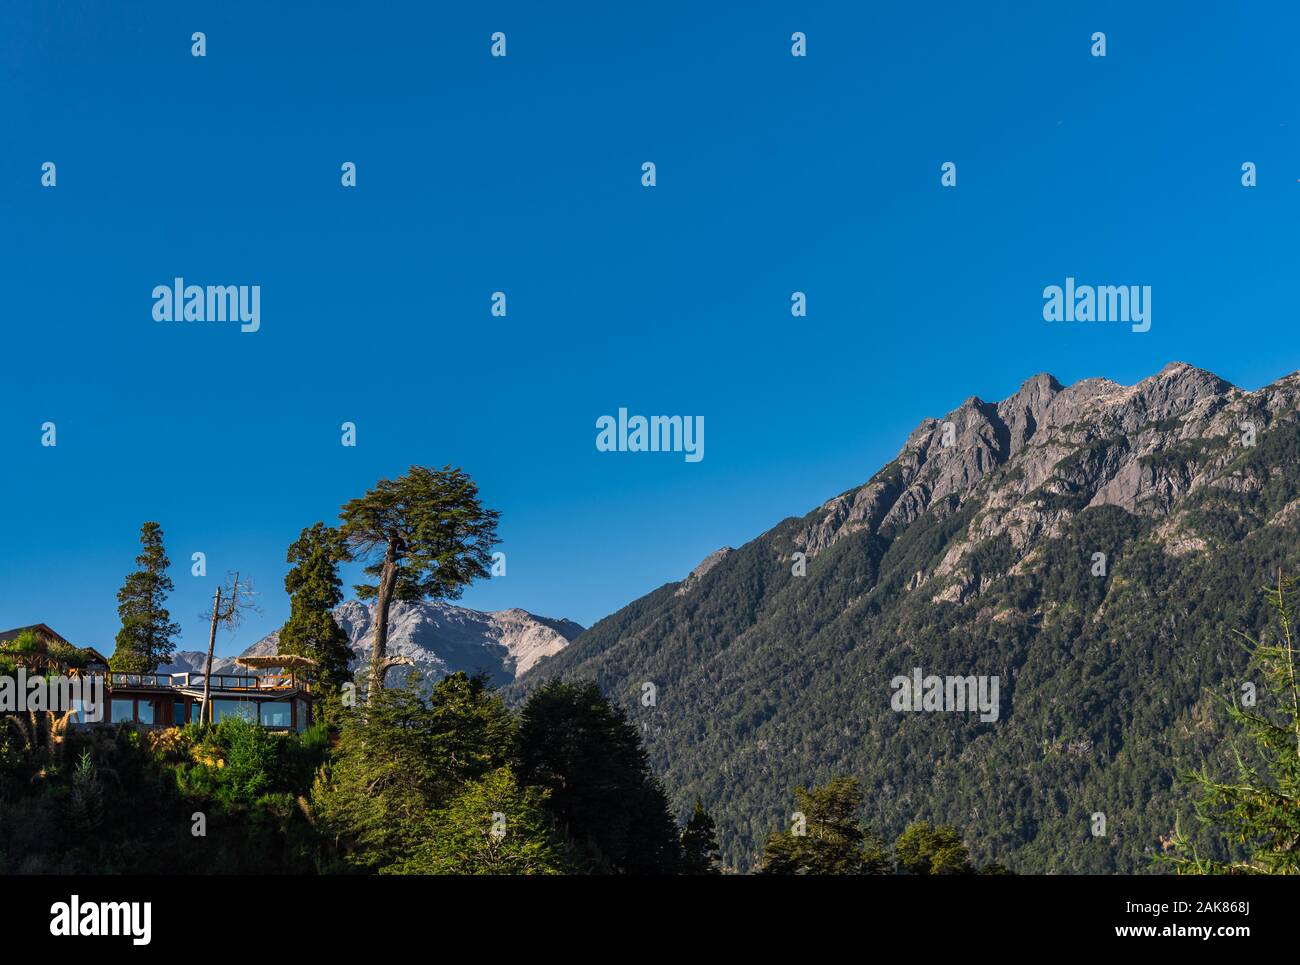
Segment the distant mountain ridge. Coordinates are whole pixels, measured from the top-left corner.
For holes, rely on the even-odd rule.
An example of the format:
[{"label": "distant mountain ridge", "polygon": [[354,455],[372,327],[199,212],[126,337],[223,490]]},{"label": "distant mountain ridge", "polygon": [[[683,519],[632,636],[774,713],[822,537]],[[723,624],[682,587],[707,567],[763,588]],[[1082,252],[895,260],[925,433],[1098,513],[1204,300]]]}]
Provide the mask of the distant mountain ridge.
[{"label": "distant mountain ridge", "polygon": [[[1259,589],[1279,567],[1300,563],[1300,373],[1250,393],[1182,362],[1132,386],[1091,378],[1066,386],[1044,372],[998,403],[972,397],[944,417],[923,419],[893,459],[869,479],[802,516],[787,519],[743,546],[711,553],[683,582],[667,584],[597,623],[562,651],[540,662],[507,691],[514,701],[550,677],[595,679],[642,728],[654,765],[684,808],[698,795],[718,818],[726,860],[736,868],[750,867],[764,837],[787,822],[793,787],[847,774],[863,779],[869,820],[888,836],[916,818],[950,822],[966,830],[976,856],[1024,871],[1146,871],[1188,804],[1173,774],[1180,768],[1225,761],[1224,718],[1207,693],[1239,687],[1245,656],[1230,630],[1258,630],[1267,619]],[[890,681],[919,667],[926,673],[999,676],[1003,711],[995,724],[963,714],[899,713],[890,707]],[[1107,814],[1107,836],[1093,837],[1088,820],[1095,811]]]},{"label": "distant mountain ridge", "polygon": [[[157,672],[162,674],[189,673],[204,673],[207,652],[193,651],[177,651],[170,662],[158,666]],[[234,658],[213,656],[213,674],[241,674],[250,672],[235,665]]]},{"label": "distant mountain ridge", "polygon": [[[572,621],[538,616],[517,608],[484,612],[440,602],[408,603],[396,602],[391,606],[387,654],[407,656],[422,675],[421,686],[428,687],[444,676],[458,671],[486,673],[494,685],[509,683],[539,660],[560,651],[584,629]],[[368,663],[373,645],[374,605],[349,600],[333,610],[335,618],[348,636],[354,654],[353,669]],[[180,651],[160,672],[202,671],[207,654],[194,651]],[[277,654],[278,630],[249,646],[241,656]],[[232,658],[215,658],[214,673],[240,673]],[[389,671],[388,683],[402,682],[412,668],[398,667]]]}]

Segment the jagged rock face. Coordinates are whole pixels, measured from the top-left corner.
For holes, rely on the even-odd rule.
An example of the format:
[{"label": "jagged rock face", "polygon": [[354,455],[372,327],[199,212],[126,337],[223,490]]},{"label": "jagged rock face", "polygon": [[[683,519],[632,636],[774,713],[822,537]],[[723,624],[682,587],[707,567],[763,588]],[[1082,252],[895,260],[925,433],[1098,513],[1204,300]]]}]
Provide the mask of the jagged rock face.
[{"label": "jagged rock face", "polygon": [[[1241,452],[1247,427],[1262,435],[1280,419],[1294,419],[1300,392],[1300,373],[1250,394],[1203,370],[1177,362],[1131,387],[1102,379],[1087,379],[1065,388],[1046,372],[1028,379],[1013,396],[994,404],[972,397],[942,419],[926,418],[909,436],[898,456],[863,486],[827,501],[793,536],[794,548],[812,558],[854,532],[897,534],[927,512],[948,516],[976,498],[981,512],[934,573],[917,573],[908,586],[916,590],[935,576],[953,576],[962,557],[976,544],[1006,533],[1016,551],[1026,555],[1040,539],[1057,535],[1062,525],[1085,508],[1112,505],[1141,516],[1168,516],[1183,496],[1209,485],[1240,492],[1259,483],[1222,472]],[[1169,552],[1181,553],[1204,542],[1174,525],[1167,529]],[[687,592],[717,561],[713,554],[691,575],[679,592]],[[950,583],[935,588],[936,600],[965,598]]]},{"label": "jagged rock face", "polygon": [[731,547],[722,547],[705,557],[691,572],[675,593],[680,596],[685,595],[695,589],[700,583],[705,575],[734,551]]},{"label": "jagged rock face", "polygon": [[[796,547],[813,557],[852,532],[900,531],[929,510],[950,514],[975,497],[982,511],[964,539],[953,547],[936,574],[920,574],[914,589],[936,576],[951,575],[963,555],[976,543],[1007,533],[1018,552],[1028,552],[1041,537],[1057,535],[1062,524],[1085,508],[1112,504],[1139,516],[1167,516],[1183,495],[1210,484],[1236,490],[1252,483],[1221,472],[1241,452],[1243,431],[1251,424],[1259,435],[1280,418],[1295,418],[1300,378],[1294,375],[1249,394],[1212,374],[1182,363],[1173,363],[1134,386],[1122,386],[1104,379],[1088,379],[1064,388],[1049,373],[1032,377],[1012,396],[994,405],[973,397],[942,419],[927,419],[913,431],[895,460],[861,488],[832,499],[793,537]],[[1171,551],[1182,551],[1197,538],[1170,530]],[[951,597],[951,587],[935,588]]]},{"label": "jagged rock face", "polygon": [[[421,675],[420,686],[426,689],[447,674],[462,671],[469,673],[484,671],[497,686],[511,681],[541,659],[559,652],[584,629],[570,620],[541,617],[518,608],[484,612],[437,602],[413,604],[397,602],[391,606],[387,654],[407,656]],[[373,645],[374,606],[351,600],[334,609],[335,619],[348,635],[354,655],[353,668],[368,666]],[[182,650],[161,672],[202,671],[206,654]],[[251,645],[242,656],[277,654],[278,630]],[[243,673],[230,658],[216,658],[213,673]],[[411,668],[399,667],[390,670],[386,681],[390,686],[404,681]]]}]

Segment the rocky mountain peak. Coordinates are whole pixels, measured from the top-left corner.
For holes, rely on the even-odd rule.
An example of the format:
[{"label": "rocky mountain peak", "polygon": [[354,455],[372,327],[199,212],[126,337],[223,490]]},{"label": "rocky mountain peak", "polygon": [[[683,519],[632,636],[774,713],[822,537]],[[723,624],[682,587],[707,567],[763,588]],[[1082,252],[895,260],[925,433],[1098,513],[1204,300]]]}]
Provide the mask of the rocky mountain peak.
[{"label": "rocky mountain peak", "polygon": [[[519,608],[483,612],[442,602],[407,603],[395,602],[390,609],[388,654],[406,656],[421,674],[421,686],[427,688],[450,672],[486,672],[495,685],[507,684],[540,660],[563,649],[585,629],[573,621],[538,616]],[[348,635],[354,656],[352,670],[369,663],[374,640],[375,605],[352,600],[342,604],[332,612],[337,622]],[[189,651],[177,653],[163,672],[201,671],[207,655]],[[278,630],[251,645],[241,655],[271,655],[278,652]],[[237,673],[229,657],[214,661],[214,672]],[[400,666],[390,671],[389,684],[403,682],[410,669]]]},{"label": "rocky mountain peak", "polygon": [[1019,452],[1036,431],[1051,403],[1062,390],[1060,383],[1050,373],[1041,373],[1025,381],[1016,393],[997,404],[997,418],[1007,426],[1012,456]]},{"label": "rocky mountain peak", "polygon": [[[814,556],[842,537],[864,529],[885,534],[899,531],[930,510],[942,515],[954,512],[976,495],[984,512],[972,542],[1009,532],[1015,545],[1024,548],[1041,536],[1057,532],[1062,522],[1089,505],[1116,505],[1136,514],[1164,514],[1178,495],[1205,484],[1236,454],[1231,450],[1239,428],[1250,424],[1258,431],[1294,409],[1297,381],[1289,377],[1255,393],[1246,393],[1214,374],[1182,362],[1175,362],[1129,387],[1103,378],[1089,378],[1065,387],[1049,373],[1036,374],[1002,402],[988,403],[973,395],[943,418],[927,418],[911,433],[895,460],[863,486],[829,501],[809,518],[795,540],[796,547]],[[1162,461],[1161,453],[1186,449],[1193,439],[1207,457],[1195,467]]]}]

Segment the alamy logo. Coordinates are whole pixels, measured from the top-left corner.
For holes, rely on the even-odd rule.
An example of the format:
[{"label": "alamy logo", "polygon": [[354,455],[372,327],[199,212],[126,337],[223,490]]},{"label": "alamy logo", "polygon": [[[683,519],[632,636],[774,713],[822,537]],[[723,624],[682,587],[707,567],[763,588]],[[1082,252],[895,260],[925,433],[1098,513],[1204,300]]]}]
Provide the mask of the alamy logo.
[{"label": "alamy logo", "polygon": [[69,676],[53,675],[48,677],[41,675],[28,676],[25,668],[19,667],[16,676],[0,676],[0,713],[49,712],[79,711],[79,721],[96,722],[103,720],[104,698],[104,679],[101,675]]},{"label": "alamy logo", "polygon": [[260,330],[260,285],[210,285],[206,286],[186,285],[182,277],[175,277],[172,286],[158,285],[153,290],[153,320],[158,321],[216,322],[239,321],[241,332],[252,333]]},{"label": "alamy logo", "polygon": [[596,440],[596,450],[603,452],[685,452],[685,462],[700,462],[704,456],[704,433],[703,416],[628,416],[627,408],[619,408],[617,417],[602,414],[596,421],[596,427],[599,431]]},{"label": "alamy logo", "polygon": [[920,667],[912,669],[911,676],[896,676],[891,682],[894,693],[891,699],[891,708],[897,712],[980,712],[980,721],[995,722],[1000,716],[999,693],[999,676],[924,676]]},{"label": "alamy logo", "polygon": [[1076,285],[1074,277],[1067,277],[1064,288],[1052,284],[1043,289],[1043,317],[1045,321],[1115,322],[1132,323],[1132,332],[1147,332],[1151,326],[1151,286],[1108,286]]},{"label": "alamy logo", "polygon": [[151,939],[151,902],[81,902],[79,896],[74,894],[68,902],[55,902],[51,908],[50,935],[61,937],[92,936],[131,936],[135,946],[148,945]]}]

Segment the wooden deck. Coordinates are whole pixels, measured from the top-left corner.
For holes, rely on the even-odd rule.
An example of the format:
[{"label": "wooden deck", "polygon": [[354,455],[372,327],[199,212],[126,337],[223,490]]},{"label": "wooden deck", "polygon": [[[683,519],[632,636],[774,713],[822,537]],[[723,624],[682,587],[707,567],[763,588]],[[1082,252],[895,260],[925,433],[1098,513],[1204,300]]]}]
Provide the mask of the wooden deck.
[{"label": "wooden deck", "polygon": [[[210,689],[215,692],[246,693],[296,691],[311,693],[311,683],[292,673],[282,674],[248,675],[213,674],[210,679]],[[108,672],[107,681],[109,691],[116,688],[133,689],[139,688],[178,691],[202,691],[206,677],[204,673],[143,674],[116,672]]]}]

